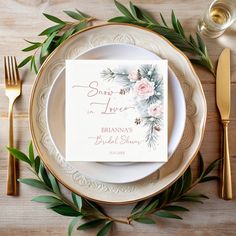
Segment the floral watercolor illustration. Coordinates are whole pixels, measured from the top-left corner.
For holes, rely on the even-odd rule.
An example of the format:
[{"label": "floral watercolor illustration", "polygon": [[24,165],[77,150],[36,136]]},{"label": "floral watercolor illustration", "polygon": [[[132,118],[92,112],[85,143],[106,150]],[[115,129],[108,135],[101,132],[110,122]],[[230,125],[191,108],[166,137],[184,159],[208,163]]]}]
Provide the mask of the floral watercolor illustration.
[{"label": "floral watercolor illustration", "polygon": [[163,123],[163,88],[164,90],[163,81],[163,77],[161,73],[159,73],[157,65],[147,64],[139,66],[139,68],[130,70],[125,68],[120,69],[114,69],[107,68],[101,72],[101,77],[109,82],[115,81],[119,83],[123,87],[120,91],[120,95],[125,95],[131,92],[135,102],[135,105],[141,117],[135,117],[134,122],[137,125],[142,125],[147,130],[146,133],[145,141],[150,148],[155,149],[158,144],[158,139]]}]

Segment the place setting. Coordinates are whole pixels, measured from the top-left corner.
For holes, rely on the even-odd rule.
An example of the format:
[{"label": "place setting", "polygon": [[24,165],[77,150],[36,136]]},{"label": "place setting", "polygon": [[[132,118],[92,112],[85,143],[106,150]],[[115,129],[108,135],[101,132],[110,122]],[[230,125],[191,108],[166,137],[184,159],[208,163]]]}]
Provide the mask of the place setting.
[{"label": "place setting", "polygon": [[[76,22],[72,24],[45,13],[44,16],[54,24],[40,33],[47,38],[42,42],[27,41],[30,45],[23,50],[29,55],[17,65],[16,57],[4,57],[5,71],[6,94],[9,98],[9,142],[8,146],[9,156],[7,194],[19,197],[18,182],[42,189],[42,196],[33,197],[33,201],[46,204],[48,208],[61,215],[73,217],[68,229],[68,235],[72,235],[73,229],[81,219],[86,220],[76,229],[81,230],[98,227],[97,236],[106,235],[114,223],[132,224],[133,221],[146,224],[155,224],[155,217],[174,219],[182,219],[183,212],[188,210],[182,202],[201,202],[208,197],[203,193],[196,193],[192,188],[201,183],[211,181],[219,181],[219,197],[229,201],[233,198],[228,131],[230,119],[230,95],[231,87],[230,48],[223,49],[216,66],[210,59],[204,39],[220,37],[236,20],[236,4],[232,1],[222,1],[214,0],[209,6],[196,27],[196,34],[188,35],[172,10],[171,23],[167,24],[165,18],[160,13],[159,21],[137,6],[130,2],[129,8],[115,0],[115,6],[121,14],[101,24],[94,24],[96,19],[78,10],[64,12]],[[207,117],[207,103],[201,82],[192,64],[197,64],[216,79],[216,102],[220,115],[223,129],[222,148],[222,157],[207,165],[199,151],[204,137]],[[21,93],[21,86],[25,82],[20,78],[21,67],[29,65],[36,74],[29,100],[29,127],[32,138],[28,153],[17,148],[13,143],[12,108],[15,100]],[[131,213],[120,220],[106,214],[99,204],[109,204],[116,205],[135,204]],[[35,178],[21,178],[18,174],[17,160],[26,163],[35,174]],[[197,176],[191,172],[191,164],[195,159],[199,159]],[[35,54],[33,50],[40,50],[39,65]]]}]

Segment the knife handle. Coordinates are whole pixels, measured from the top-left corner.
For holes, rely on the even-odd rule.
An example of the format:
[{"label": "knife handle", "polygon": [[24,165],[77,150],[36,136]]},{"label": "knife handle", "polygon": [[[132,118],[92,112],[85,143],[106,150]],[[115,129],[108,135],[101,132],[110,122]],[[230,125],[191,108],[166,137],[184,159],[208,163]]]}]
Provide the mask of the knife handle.
[{"label": "knife handle", "polygon": [[228,134],[228,130],[229,120],[222,120],[224,134],[223,137],[223,164],[222,169],[223,167],[222,174],[222,198],[226,200],[231,200],[232,198],[232,180],[231,176],[230,157],[229,153]]}]

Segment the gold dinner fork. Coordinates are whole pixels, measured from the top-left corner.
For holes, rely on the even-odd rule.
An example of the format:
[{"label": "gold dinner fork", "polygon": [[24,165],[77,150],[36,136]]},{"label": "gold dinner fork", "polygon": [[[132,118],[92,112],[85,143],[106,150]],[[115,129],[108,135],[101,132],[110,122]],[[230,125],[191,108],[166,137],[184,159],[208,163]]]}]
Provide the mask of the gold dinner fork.
[{"label": "gold dinner fork", "polygon": [[[5,80],[5,93],[9,100],[9,112],[8,116],[9,120],[9,147],[13,147],[14,146],[13,129],[13,106],[16,99],[18,97],[21,95],[21,81],[19,75],[16,59],[17,58],[10,56],[12,57],[6,56],[8,57],[4,57]],[[8,166],[7,187],[7,195],[17,195],[17,175],[16,160],[9,152]]]}]

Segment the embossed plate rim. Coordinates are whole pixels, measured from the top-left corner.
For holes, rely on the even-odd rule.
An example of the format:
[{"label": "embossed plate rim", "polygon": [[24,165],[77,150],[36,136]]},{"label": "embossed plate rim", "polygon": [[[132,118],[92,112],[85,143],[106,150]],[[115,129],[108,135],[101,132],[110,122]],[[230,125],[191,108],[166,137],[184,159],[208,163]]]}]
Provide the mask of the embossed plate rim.
[{"label": "embossed plate rim", "polygon": [[[206,119],[206,102],[202,87],[198,78],[191,64],[185,55],[164,38],[157,34],[147,29],[140,27],[127,24],[102,24],[104,25],[99,25],[88,28],[74,35],[56,49],[47,59],[41,68],[38,74],[33,87],[31,96],[30,101],[30,128],[34,144],[38,152],[42,157],[42,159],[48,168],[50,172],[56,176],[61,183],[69,189],[89,199],[99,202],[117,204],[125,204],[135,202],[147,198],[156,194],[162,191],[172,184],[179,176],[181,176],[191,163],[198,151],[202,140],[205,127]],[[142,190],[141,193],[138,191],[132,194],[126,189],[126,191],[122,192],[124,186],[119,186],[118,190],[113,191],[114,185],[110,186],[103,186],[105,189],[108,188],[110,189],[103,191],[110,191],[110,195],[113,194],[109,199],[107,199],[109,192],[106,192],[105,196],[106,198],[104,200],[104,194],[99,194],[98,189],[92,193],[96,195],[91,195],[90,189],[82,189],[85,191],[83,193],[73,186],[69,186],[64,180],[60,178],[56,172],[50,167],[49,162],[42,154],[41,150],[37,141],[35,131],[33,125],[34,125],[33,114],[34,109],[33,104],[36,88],[37,84],[42,73],[45,68],[49,62],[51,57],[57,53],[59,49],[63,49],[62,47],[70,40],[72,40],[83,33],[93,29],[97,29],[100,27],[106,27],[108,26],[121,27],[123,26],[127,28],[131,27],[130,29],[138,31],[143,33],[146,32],[149,37],[154,37],[159,38],[159,43],[163,43],[170,49],[177,54],[187,63],[189,72],[190,72],[193,79],[191,82],[197,87],[201,100],[201,109],[203,109],[201,116],[199,120],[200,125],[200,129],[196,130],[195,135],[193,140],[194,144],[194,148],[190,145],[187,151],[191,152],[191,157],[186,158],[186,155],[183,155],[183,162],[186,162],[181,167],[180,171],[176,174],[176,170],[172,173],[168,173],[166,178],[163,172],[162,181],[163,182],[154,180],[150,182],[150,180],[142,185],[138,182],[135,186],[140,188],[145,186],[146,190],[148,189],[149,193],[146,192],[145,195]],[[127,193],[132,197],[128,199],[123,196],[124,192]],[[136,188],[131,186],[129,191],[133,191],[132,188]],[[103,183],[99,183],[100,188]],[[119,194],[118,198],[114,199]],[[44,78],[46,83],[48,81]],[[197,95],[195,92],[194,94],[196,97]],[[197,135],[197,141],[195,136]],[[136,193],[139,196],[135,196]],[[184,67],[184,72],[186,69]],[[180,77],[177,75],[178,79]],[[91,188],[92,181],[90,185]],[[149,184],[147,187],[147,183]],[[130,187],[126,186],[128,188]]]}]

